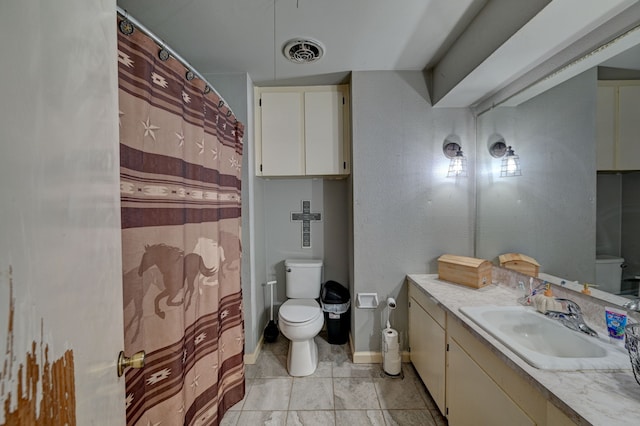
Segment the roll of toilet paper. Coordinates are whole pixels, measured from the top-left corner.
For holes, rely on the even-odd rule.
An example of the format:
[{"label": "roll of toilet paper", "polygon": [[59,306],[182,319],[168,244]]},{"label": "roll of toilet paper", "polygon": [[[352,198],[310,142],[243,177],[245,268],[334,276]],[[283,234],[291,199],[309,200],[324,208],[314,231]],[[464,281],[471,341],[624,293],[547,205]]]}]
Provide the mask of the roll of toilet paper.
[{"label": "roll of toilet paper", "polygon": [[401,361],[398,338],[398,333],[395,329],[387,328],[383,332],[383,344],[384,348],[383,355],[383,368],[386,373],[390,375],[398,375],[401,371]]},{"label": "roll of toilet paper", "polygon": [[398,349],[399,345],[398,337],[398,333],[395,329],[387,328],[383,330],[384,351],[387,352],[391,349]]},{"label": "roll of toilet paper", "polygon": [[397,304],[394,298],[390,297],[387,300],[387,307],[388,305],[389,309],[393,309],[392,310],[396,308]]}]

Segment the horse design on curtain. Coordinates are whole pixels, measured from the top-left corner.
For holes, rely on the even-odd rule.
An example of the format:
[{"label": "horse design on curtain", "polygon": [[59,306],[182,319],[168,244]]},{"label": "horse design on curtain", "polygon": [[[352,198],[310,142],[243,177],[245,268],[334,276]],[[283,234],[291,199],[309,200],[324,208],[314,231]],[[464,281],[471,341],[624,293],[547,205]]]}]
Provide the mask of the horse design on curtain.
[{"label": "horse design on curtain", "polygon": [[219,97],[175,59],[162,54],[154,41],[139,30],[128,35],[118,32],[123,289],[125,352],[131,354],[141,350],[147,351],[145,368],[125,372],[127,424],[217,425],[227,409],[242,399],[245,391],[244,372],[244,335],[240,278],[241,245],[240,240],[242,138],[244,129]]}]

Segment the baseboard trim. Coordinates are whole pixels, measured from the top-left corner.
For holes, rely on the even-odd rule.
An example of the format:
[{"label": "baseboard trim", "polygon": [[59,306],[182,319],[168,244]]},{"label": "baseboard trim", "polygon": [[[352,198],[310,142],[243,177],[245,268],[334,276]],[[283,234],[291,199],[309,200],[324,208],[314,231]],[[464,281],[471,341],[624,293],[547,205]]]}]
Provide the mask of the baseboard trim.
[{"label": "baseboard trim", "polygon": [[[355,364],[366,364],[383,363],[383,357],[382,352],[372,352],[364,351],[358,352],[352,351],[353,355],[353,360],[351,361]],[[403,363],[410,362],[410,353],[405,351],[401,352],[401,358]]]},{"label": "baseboard trim", "polygon": [[[354,349],[353,339],[351,334],[349,334],[349,344],[352,355],[352,362],[355,364],[369,364],[382,363],[383,359],[382,352],[364,351],[356,352]],[[256,363],[263,346],[263,338],[262,334],[253,353],[244,353],[244,363],[247,365],[251,365]],[[401,354],[402,363],[410,362],[410,352],[404,351]]]},{"label": "baseboard trim", "polygon": [[248,353],[250,354],[245,353],[243,358],[244,360],[244,364],[247,365],[252,365],[256,363],[259,355],[261,351],[263,344],[263,336],[262,334],[259,340],[253,353]]}]

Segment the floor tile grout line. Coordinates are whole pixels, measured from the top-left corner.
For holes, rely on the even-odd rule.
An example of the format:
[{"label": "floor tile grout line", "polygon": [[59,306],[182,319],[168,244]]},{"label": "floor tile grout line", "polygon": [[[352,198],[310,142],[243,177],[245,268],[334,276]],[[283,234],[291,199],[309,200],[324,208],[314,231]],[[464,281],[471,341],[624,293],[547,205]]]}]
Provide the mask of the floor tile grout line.
[{"label": "floor tile grout line", "polygon": [[[362,368],[367,371],[363,377],[357,372],[358,368],[353,367],[358,364],[353,364],[349,355],[343,360],[340,351],[345,349],[331,347],[329,358],[323,361],[329,364],[329,377],[322,375],[310,378],[314,379],[331,378],[331,385],[333,401],[333,409],[292,410],[293,386],[295,378],[287,375],[270,377],[257,377],[258,370],[251,384],[247,388],[247,395],[258,379],[262,379],[263,383],[276,379],[283,378],[290,378],[290,385],[289,398],[286,410],[275,410],[284,413],[286,424],[290,411],[333,411],[334,424],[338,422],[338,411],[363,411],[363,412],[374,411],[381,412],[383,424],[387,425],[388,421],[385,414],[389,409],[383,409],[381,399],[380,390],[376,387],[377,381],[373,379],[382,379],[386,378],[375,374],[376,367],[374,363],[368,368]],[[335,379],[346,380],[359,379],[373,384],[378,408],[356,409],[349,409],[337,410],[336,383]],[[446,425],[446,419],[438,420],[437,422],[430,405],[436,406],[434,401],[432,405],[426,399],[431,396],[418,389],[418,376],[414,373],[404,377],[413,383],[414,389],[420,393],[420,398],[425,406],[424,409],[415,409],[418,411],[426,411],[433,422],[437,425]],[[246,398],[240,410],[234,410],[238,412],[237,423],[243,411],[273,412],[274,410],[245,410]],[[335,377],[336,371],[339,367],[343,368],[347,364],[345,372],[347,376],[339,377]],[[401,409],[391,409],[393,411],[409,411]],[[406,368],[412,368],[409,363]],[[263,354],[268,354],[268,351],[264,351]],[[270,351],[271,355],[276,355],[276,354]],[[320,374],[327,374],[326,370],[325,372]],[[259,360],[255,362],[258,364]]]}]

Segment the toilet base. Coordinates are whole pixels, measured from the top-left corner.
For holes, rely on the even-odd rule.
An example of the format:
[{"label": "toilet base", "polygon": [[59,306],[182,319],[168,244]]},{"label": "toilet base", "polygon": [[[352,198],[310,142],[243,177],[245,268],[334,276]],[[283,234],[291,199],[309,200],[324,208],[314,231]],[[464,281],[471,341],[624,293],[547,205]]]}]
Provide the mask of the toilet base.
[{"label": "toilet base", "polygon": [[290,341],[289,346],[287,360],[287,368],[289,375],[297,377],[307,376],[314,373],[318,364],[318,348],[316,343],[312,337],[311,339],[302,341]]}]

